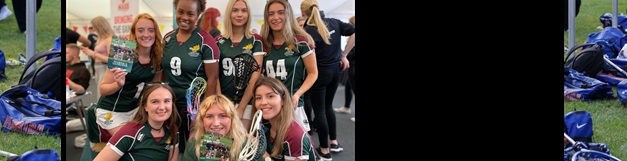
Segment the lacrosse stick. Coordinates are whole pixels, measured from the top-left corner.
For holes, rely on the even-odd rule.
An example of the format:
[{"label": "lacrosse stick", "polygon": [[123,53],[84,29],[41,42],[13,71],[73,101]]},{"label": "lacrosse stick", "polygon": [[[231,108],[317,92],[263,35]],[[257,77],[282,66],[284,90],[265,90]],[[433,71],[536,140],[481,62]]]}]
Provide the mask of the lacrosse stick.
[{"label": "lacrosse stick", "polygon": [[605,61],[605,62],[609,64],[620,72],[624,75],[627,76],[627,72],[625,71],[617,65],[610,60],[607,55],[604,55],[603,57]]},{"label": "lacrosse stick", "polygon": [[579,150],[579,151],[573,154],[570,160],[573,161],[621,161],[621,160],[617,158],[606,153],[594,150],[589,150],[587,146],[588,145],[586,145],[582,143],[579,144],[571,138],[565,133],[564,132],[564,136],[573,146],[573,150]]},{"label": "lacrosse stick", "polygon": [[205,91],[207,82],[203,78],[199,77],[195,77],[197,78],[194,78],[186,92],[187,108],[190,118],[191,121],[195,121],[194,120],[198,111],[198,106],[199,106],[202,95]]},{"label": "lacrosse stick", "polygon": [[233,58],[233,62],[235,70],[234,74],[236,78],[235,79],[234,84],[236,89],[236,93],[234,97],[234,102],[239,102],[241,98],[240,93],[248,84],[250,80],[252,73],[260,69],[260,67],[257,63],[253,56],[249,54],[239,54],[234,57]]},{"label": "lacrosse stick", "polygon": [[251,161],[262,156],[263,155],[265,151],[266,143],[265,134],[261,128],[262,113],[261,110],[257,110],[252,119],[253,123],[247,135],[248,141],[247,141],[239,155],[239,161]]},{"label": "lacrosse stick", "polygon": [[8,152],[0,150],[0,155],[8,157],[18,156],[19,155]]}]

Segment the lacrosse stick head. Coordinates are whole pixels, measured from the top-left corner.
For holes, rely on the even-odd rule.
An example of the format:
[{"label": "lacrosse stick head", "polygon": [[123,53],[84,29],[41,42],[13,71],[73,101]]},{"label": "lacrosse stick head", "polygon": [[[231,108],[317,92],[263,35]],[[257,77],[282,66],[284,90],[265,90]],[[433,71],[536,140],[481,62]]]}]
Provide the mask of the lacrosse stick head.
[{"label": "lacrosse stick head", "polygon": [[203,94],[206,88],[207,83],[204,78],[199,77],[195,77],[197,78],[194,78],[186,92],[187,110],[190,116],[191,121],[194,121],[197,113],[198,113],[198,108],[202,94]]},{"label": "lacrosse stick head", "polygon": [[[234,86],[236,90],[236,98],[240,98],[243,93],[242,90],[246,88],[247,85],[250,80],[252,73],[260,69],[260,68],[253,56],[249,54],[242,53],[237,55],[233,57],[234,74],[235,78],[234,82]],[[240,101],[237,99],[233,101]]]},{"label": "lacrosse stick head", "polygon": [[575,153],[574,154],[570,159],[572,161],[619,161],[621,160],[609,154],[603,152],[592,150],[585,149],[581,149],[581,150]]},{"label": "lacrosse stick head", "polygon": [[263,125],[261,125],[262,115],[261,110],[256,110],[258,111],[254,114],[251,127],[247,136],[247,141],[239,156],[239,161],[251,161],[257,158],[261,158],[265,152],[267,144],[265,135],[265,131]]}]

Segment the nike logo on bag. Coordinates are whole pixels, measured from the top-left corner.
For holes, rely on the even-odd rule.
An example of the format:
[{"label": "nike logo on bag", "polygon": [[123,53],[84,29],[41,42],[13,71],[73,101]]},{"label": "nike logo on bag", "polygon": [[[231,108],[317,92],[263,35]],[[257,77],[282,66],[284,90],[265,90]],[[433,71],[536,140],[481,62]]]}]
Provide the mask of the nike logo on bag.
[{"label": "nike logo on bag", "polygon": [[578,124],[576,125],[578,129],[581,128],[587,124],[587,123],[580,125]]}]

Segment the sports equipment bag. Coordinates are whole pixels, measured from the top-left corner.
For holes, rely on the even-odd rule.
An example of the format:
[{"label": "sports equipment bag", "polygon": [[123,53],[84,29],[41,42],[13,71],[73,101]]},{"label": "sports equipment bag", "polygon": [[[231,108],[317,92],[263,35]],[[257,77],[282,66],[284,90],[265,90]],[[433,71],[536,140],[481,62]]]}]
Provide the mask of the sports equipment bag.
[{"label": "sports equipment bag", "polygon": [[60,161],[60,158],[58,154],[55,150],[45,148],[47,149],[36,149],[28,151],[20,155],[11,156],[6,160],[10,161]]},{"label": "sports equipment bag", "polygon": [[564,115],[565,133],[573,139],[573,140],[588,143],[592,141],[592,137],[594,133],[593,128],[592,116],[588,111],[584,110],[578,110],[580,111],[575,110]]},{"label": "sports equipment bag", "polygon": [[34,135],[42,134],[57,135],[61,134],[63,131],[61,121],[61,103],[57,100],[48,98],[46,95],[42,94],[38,91],[23,85],[17,85],[0,94],[0,121],[2,124],[2,130],[6,132],[10,131]]}]

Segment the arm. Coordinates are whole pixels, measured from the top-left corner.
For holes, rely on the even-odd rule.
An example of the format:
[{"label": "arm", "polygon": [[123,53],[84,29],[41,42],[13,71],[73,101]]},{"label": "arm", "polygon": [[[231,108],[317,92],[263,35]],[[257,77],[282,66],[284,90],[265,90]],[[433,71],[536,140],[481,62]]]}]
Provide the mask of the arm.
[{"label": "arm", "polygon": [[[113,94],[117,91],[122,88],[125,82],[125,78],[126,72],[123,71],[117,68],[109,69],[107,68],[104,75],[102,80],[99,85],[100,95],[105,96]],[[116,80],[115,76],[119,76]]]},{"label": "arm", "polygon": [[78,93],[80,93],[84,92],[85,88],[81,85],[74,82],[70,79],[68,79],[69,84],[70,88],[71,89]]},{"label": "arm", "polygon": [[81,42],[83,47],[89,47],[91,45],[91,41],[85,37],[81,35],[80,37],[79,35],[78,41]]},{"label": "arm", "polygon": [[215,63],[204,63],[205,75],[206,73],[207,77],[206,83],[207,81],[206,90],[204,96],[205,97],[218,93],[216,91],[217,82],[219,81],[218,74],[219,71],[218,62],[213,62]]},{"label": "arm", "polygon": [[348,39],[347,43],[344,49],[344,51],[342,51],[341,58],[341,66],[344,71],[350,67],[349,62],[347,58],[348,53],[351,51],[355,44],[355,33],[353,33]]},{"label": "arm", "polygon": [[106,38],[101,41],[108,41],[104,44],[105,46],[106,52],[104,53],[95,52],[87,47],[82,47],[81,50],[89,57],[95,60],[99,60],[101,62],[108,62],[109,55],[110,50],[111,40],[113,38]]},{"label": "arm", "polygon": [[355,33],[353,33],[348,39],[346,45],[344,49],[344,51],[342,51],[342,57],[345,58],[355,45]]},{"label": "arm", "polygon": [[111,147],[112,146],[109,142],[104,149],[95,157],[94,161],[106,161],[117,160],[121,158],[120,154],[119,156],[116,152],[115,153]]},{"label": "arm", "polygon": [[305,79],[303,83],[299,89],[294,93],[292,98],[292,102],[295,106],[293,107],[297,107],[299,98],[312,86],[317,79],[318,76],[317,63],[315,52],[316,51],[312,51],[312,53],[303,58],[303,63],[304,63],[307,74]]}]

